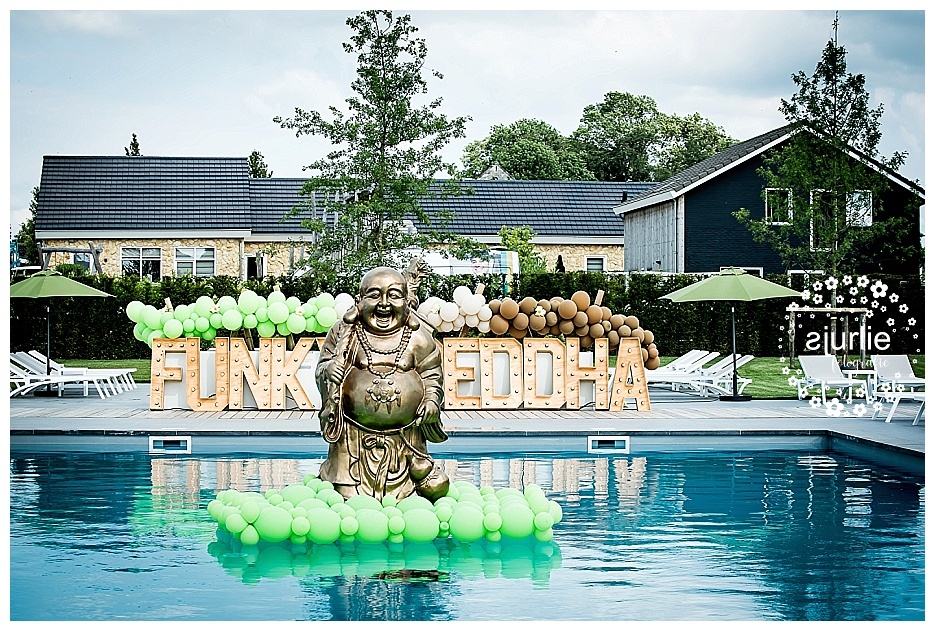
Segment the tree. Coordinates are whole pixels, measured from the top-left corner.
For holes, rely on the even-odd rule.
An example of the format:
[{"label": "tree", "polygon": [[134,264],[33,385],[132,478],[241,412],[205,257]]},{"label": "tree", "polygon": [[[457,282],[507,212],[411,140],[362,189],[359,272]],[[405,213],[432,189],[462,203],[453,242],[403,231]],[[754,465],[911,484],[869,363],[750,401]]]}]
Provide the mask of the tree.
[{"label": "tree", "polygon": [[[845,48],[837,43],[837,19],[834,20],[835,37],[827,42],[814,72],[810,77],[801,71],[791,75],[798,91],[788,100],[782,99],[780,110],[790,124],[792,137],[786,144],[764,157],[764,165],[757,171],[765,181],[764,198],[768,206],[776,215],[754,219],[748,209],[740,209],[734,215],[751,230],[754,240],[771,245],[789,268],[821,270],[831,277],[872,269],[877,253],[885,249],[892,236],[912,228],[907,219],[883,213],[882,194],[889,186],[886,177],[853,157],[855,151],[866,159],[873,160],[894,171],[904,163],[907,154],[897,153],[887,160],[878,155],[877,147],[881,137],[880,122],[884,107],[871,108],[864,75],[847,73]],[[921,260],[920,247],[901,248],[904,262]],[[901,256],[891,251],[890,256]]]},{"label": "tree", "polygon": [[578,128],[571,136],[586,157],[588,167],[600,181],[662,181],[725,148],[734,142],[722,129],[697,113],[685,117],[661,113],[652,97],[610,91],[599,104],[586,105]]},{"label": "tree", "polygon": [[248,158],[248,163],[249,177],[254,178],[270,178],[273,176],[273,172],[269,170],[262,153],[255,149]]},{"label": "tree", "polygon": [[140,149],[136,134],[133,132],[131,142],[129,147],[125,147],[125,152],[126,156],[141,156]]},{"label": "tree", "polygon": [[505,249],[517,252],[520,266],[520,273],[524,275],[546,272],[546,265],[544,259],[536,250],[532,242],[536,234],[530,226],[525,225],[511,228],[503,225],[499,231],[500,243]]},{"label": "tree", "polygon": [[542,121],[531,119],[522,119],[509,125],[495,125],[488,136],[482,140],[469,143],[464,149],[462,161],[464,165],[463,176],[470,178],[478,178],[492,165],[497,164],[508,172],[513,179],[528,180],[595,180],[594,174],[586,167],[584,156],[576,145],[550,125]]},{"label": "tree", "polygon": [[22,223],[17,233],[15,238],[17,245],[20,259],[27,261],[27,265],[40,265],[40,255],[38,245],[35,236],[35,224],[38,207],[39,186],[33,188],[32,197],[29,208],[31,214],[29,219]]},{"label": "tree", "polygon": [[[283,128],[294,130],[297,136],[308,135],[325,137],[336,147],[325,156],[306,167],[313,175],[302,187],[308,203],[294,209],[291,214],[309,213],[312,217],[302,219],[303,225],[314,233],[305,266],[322,275],[359,277],[370,268],[382,265],[399,267],[406,263],[407,252],[432,248],[453,248],[455,256],[473,256],[486,249],[475,241],[442,231],[451,215],[431,215],[424,210],[419,200],[461,193],[454,165],[444,162],[439,151],[453,139],[463,137],[467,117],[449,118],[438,111],[442,102],[440,97],[419,105],[416,100],[428,92],[428,83],[422,75],[428,49],[407,15],[396,17],[388,10],[368,10],[346,21],[354,33],[343,47],[348,54],[357,54],[357,76],[350,86],[354,94],[345,100],[347,114],[332,105],[327,118],[323,113],[296,108],[293,118],[273,120]],[[437,228],[420,233],[412,228],[414,221]],[[435,180],[438,173],[448,174],[449,179]],[[432,75],[441,80],[442,74],[431,71]]]}]

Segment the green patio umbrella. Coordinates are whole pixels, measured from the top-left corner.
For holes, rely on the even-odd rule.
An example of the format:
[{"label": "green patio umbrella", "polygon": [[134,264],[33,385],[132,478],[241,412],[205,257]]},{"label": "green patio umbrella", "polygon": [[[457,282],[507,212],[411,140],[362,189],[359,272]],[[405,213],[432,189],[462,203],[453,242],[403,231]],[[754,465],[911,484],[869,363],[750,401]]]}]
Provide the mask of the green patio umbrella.
[{"label": "green patio umbrella", "polygon": [[[801,293],[783,286],[749,274],[738,268],[727,268],[712,276],[660,297],[675,302],[704,301],[742,301],[746,302],[771,298],[800,297]],[[732,394],[721,396],[722,400],[742,401],[749,400],[749,396],[737,394],[736,339],[735,306],[731,304],[732,330],[732,351],[734,359]]]},{"label": "green patio umbrella", "polygon": [[[48,299],[55,297],[112,297],[112,295],[66,277],[58,272],[50,270],[42,270],[23,280],[10,286],[10,298],[19,298]],[[46,366],[48,376],[51,372],[50,368],[51,348],[50,321],[50,306],[47,300],[46,305],[47,339]],[[48,384],[46,393],[51,394],[51,384]]]}]

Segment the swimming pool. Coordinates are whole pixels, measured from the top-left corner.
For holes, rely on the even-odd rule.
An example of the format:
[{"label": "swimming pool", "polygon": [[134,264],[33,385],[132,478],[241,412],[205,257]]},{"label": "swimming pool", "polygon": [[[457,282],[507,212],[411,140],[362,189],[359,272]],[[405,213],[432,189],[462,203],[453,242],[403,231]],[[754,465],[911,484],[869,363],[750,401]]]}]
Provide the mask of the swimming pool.
[{"label": "swimming pool", "polygon": [[439,459],[451,478],[499,488],[535,483],[562,505],[564,515],[548,544],[533,541],[462,544],[449,541],[395,547],[384,544],[311,546],[308,550],[281,545],[246,553],[218,534],[204,507],[222,489],[257,490],[280,488],[318,470],[325,454],[236,454],[212,457],[12,452],[10,475],[10,617],[16,620],[924,620],[924,477],[851,455],[821,450],[649,454],[645,456],[514,453],[473,454]]}]

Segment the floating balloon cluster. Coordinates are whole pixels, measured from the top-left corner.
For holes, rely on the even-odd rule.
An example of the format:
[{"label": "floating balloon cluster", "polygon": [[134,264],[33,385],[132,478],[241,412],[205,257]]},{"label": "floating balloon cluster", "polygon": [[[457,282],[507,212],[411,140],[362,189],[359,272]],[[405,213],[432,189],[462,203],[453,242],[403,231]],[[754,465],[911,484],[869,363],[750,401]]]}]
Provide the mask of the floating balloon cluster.
[{"label": "floating balloon cluster", "polygon": [[496,490],[491,487],[478,488],[466,481],[453,482],[447,495],[433,503],[421,496],[413,495],[398,501],[394,496],[387,496],[381,501],[369,496],[357,495],[346,500],[330,483],[308,474],[302,484],[292,484],[279,491],[272,489],[265,494],[223,490],[207,506],[208,513],[222,528],[245,545],[256,545],[259,541],[328,544],[336,541],[373,543],[426,542],[449,537],[468,543],[482,539],[497,543],[501,538],[522,539],[533,535],[537,541],[548,542],[553,538],[553,525],[562,519],[562,509],[556,501],[547,499],[538,485],[529,485],[522,491],[511,488]]},{"label": "floating balloon cluster", "polygon": [[454,292],[454,302],[447,302],[433,295],[421,304],[418,310],[425,320],[440,332],[458,331],[465,327],[499,336],[509,335],[517,339],[522,339],[529,335],[575,336],[580,338],[582,348],[590,348],[596,338],[607,338],[610,349],[618,348],[621,339],[634,338],[639,340],[645,366],[650,370],[659,366],[658,351],[653,333],[641,327],[638,317],[614,314],[598,300],[592,303],[590,295],[584,291],[575,292],[570,299],[555,297],[550,300],[537,300],[529,296],[518,301],[509,297],[493,300],[485,305],[480,293],[472,293],[467,287],[459,286]]},{"label": "floating balloon cluster", "polygon": [[208,296],[201,296],[192,304],[184,304],[173,307],[169,301],[163,309],[137,301],[130,302],[126,308],[126,315],[135,323],[134,336],[152,347],[152,341],[157,338],[199,337],[209,342],[215,338],[218,330],[255,332],[261,337],[286,336],[292,334],[312,333],[317,334],[325,333],[355,302],[349,294],[340,294],[336,297],[328,293],[323,293],[304,302],[296,296],[287,297],[277,289],[265,298],[246,288],[236,299],[226,295],[216,300]]}]

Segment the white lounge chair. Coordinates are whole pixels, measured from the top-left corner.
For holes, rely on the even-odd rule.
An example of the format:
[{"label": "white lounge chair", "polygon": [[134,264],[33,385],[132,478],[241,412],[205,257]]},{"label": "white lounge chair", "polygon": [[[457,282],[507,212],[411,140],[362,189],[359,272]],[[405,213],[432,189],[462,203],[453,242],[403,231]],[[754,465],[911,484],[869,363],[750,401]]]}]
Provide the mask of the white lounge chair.
[{"label": "white lounge chair", "polygon": [[695,355],[680,362],[675,368],[671,366],[677,360],[653,370],[646,370],[645,372],[648,384],[661,385],[659,384],[672,385],[673,390],[678,389],[678,384],[684,383],[686,375],[694,374],[703,368],[703,366],[720,355],[716,352],[700,351],[692,351]]},{"label": "white lounge chair", "polygon": [[[72,376],[36,374],[16,365],[11,357],[10,370],[10,379],[11,387],[10,396],[24,395],[40,387],[55,386],[59,396],[61,396],[65,385],[72,384],[83,385],[85,390],[85,396],[88,392],[88,380],[84,376],[76,375]],[[106,397],[98,382],[94,381],[94,385],[102,399]]]},{"label": "white lounge chair", "polygon": [[799,400],[805,398],[809,395],[809,389],[816,386],[820,388],[822,404],[826,402],[826,389],[833,388],[847,392],[847,403],[851,402],[853,398],[853,387],[858,386],[866,386],[866,381],[847,377],[843,374],[835,356],[831,355],[800,355],[798,359],[804,376],[796,380],[796,387]]},{"label": "white lounge chair", "polygon": [[877,398],[891,392],[901,392],[906,391],[913,392],[925,386],[925,379],[916,377],[912,368],[908,355],[886,355],[879,354],[870,356],[874,367],[874,374],[871,381],[873,390],[872,397]]},{"label": "white lounge chair", "polygon": [[77,371],[67,374],[52,373],[46,375],[46,367],[33,357],[25,353],[18,352],[10,354],[10,360],[11,370],[15,368],[25,375],[38,379],[45,379],[47,384],[58,385],[59,397],[66,384],[82,385],[84,390],[84,396],[88,396],[89,388],[92,383],[102,399],[117,391],[117,387],[112,376]]},{"label": "white lounge chair", "polygon": [[[99,375],[107,377],[110,381],[116,385],[118,391],[129,390],[137,387],[136,383],[132,375],[136,370],[135,368],[103,368],[69,367],[49,359],[49,365],[52,371],[59,374],[84,374]],[[28,354],[40,362],[44,366],[47,360],[46,356],[40,352],[35,350],[30,350]]]},{"label": "white lounge chair", "polygon": [[[721,394],[728,395],[732,394],[733,384],[734,358],[730,356],[720,360],[710,367],[706,368],[699,368],[679,374],[676,370],[660,378],[659,383],[671,384],[674,389],[688,388],[704,396],[708,396],[712,394]],[[736,394],[741,394],[746,386],[752,383],[752,379],[737,376],[738,387]],[[739,368],[754,359],[754,355],[745,355],[737,358],[736,365]],[[654,371],[646,371],[648,383],[653,383],[650,374]]]}]

